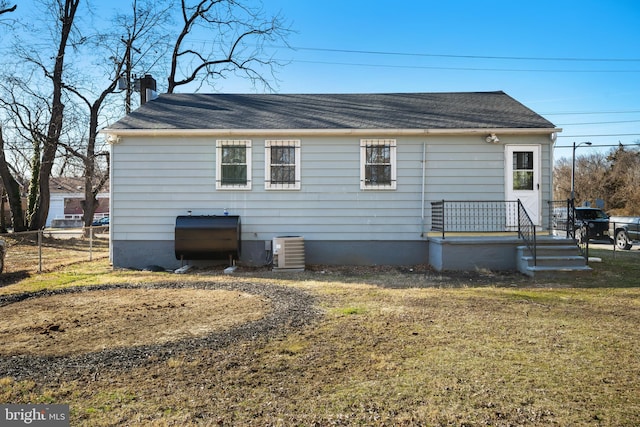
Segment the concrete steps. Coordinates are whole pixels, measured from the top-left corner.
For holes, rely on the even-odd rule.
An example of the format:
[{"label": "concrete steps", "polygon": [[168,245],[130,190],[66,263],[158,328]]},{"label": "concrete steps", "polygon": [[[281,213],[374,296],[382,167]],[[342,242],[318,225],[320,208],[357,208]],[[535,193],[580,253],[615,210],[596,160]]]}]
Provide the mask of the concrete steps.
[{"label": "concrete steps", "polygon": [[578,246],[571,239],[551,238],[546,239],[538,239],[537,244],[537,264],[535,261],[533,255],[526,246],[517,246],[517,265],[520,272],[531,277],[556,277],[559,275],[570,275],[592,271],[585,259],[580,253]]}]

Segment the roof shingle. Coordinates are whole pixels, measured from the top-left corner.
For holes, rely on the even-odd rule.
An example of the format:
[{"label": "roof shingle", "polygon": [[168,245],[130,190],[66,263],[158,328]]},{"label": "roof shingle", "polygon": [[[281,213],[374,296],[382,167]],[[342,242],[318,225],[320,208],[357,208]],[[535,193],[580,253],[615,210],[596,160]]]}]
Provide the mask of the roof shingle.
[{"label": "roof shingle", "polygon": [[552,123],[503,92],[424,93],[368,94],[163,94],[112,125],[106,130],[137,129],[306,129],[441,129],[555,128]]}]

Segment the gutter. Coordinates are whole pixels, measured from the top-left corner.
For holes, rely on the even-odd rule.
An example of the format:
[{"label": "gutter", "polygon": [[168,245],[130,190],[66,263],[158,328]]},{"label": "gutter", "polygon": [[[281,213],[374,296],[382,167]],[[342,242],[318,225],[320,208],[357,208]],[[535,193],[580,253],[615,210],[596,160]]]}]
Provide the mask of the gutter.
[{"label": "gutter", "polygon": [[163,136],[194,136],[218,137],[241,136],[264,136],[268,137],[283,136],[405,136],[448,136],[479,135],[484,136],[488,134],[507,135],[548,135],[562,131],[562,128],[510,128],[436,129],[176,129],[115,129],[105,128],[98,132],[108,136],[109,143],[118,142],[118,137]]}]

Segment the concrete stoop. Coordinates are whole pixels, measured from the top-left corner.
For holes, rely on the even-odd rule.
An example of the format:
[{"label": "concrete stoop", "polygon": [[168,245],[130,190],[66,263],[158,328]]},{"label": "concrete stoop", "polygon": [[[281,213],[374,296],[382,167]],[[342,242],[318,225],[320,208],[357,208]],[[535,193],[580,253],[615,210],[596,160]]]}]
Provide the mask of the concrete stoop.
[{"label": "concrete stoop", "polygon": [[577,246],[571,239],[562,239],[555,238],[551,239],[540,239],[537,243],[537,263],[534,262],[534,257],[526,246],[517,246],[517,261],[518,271],[530,277],[555,277],[565,275],[573,275],[588,272],[592,270],[587,264],[585,258],[581,255]]}]

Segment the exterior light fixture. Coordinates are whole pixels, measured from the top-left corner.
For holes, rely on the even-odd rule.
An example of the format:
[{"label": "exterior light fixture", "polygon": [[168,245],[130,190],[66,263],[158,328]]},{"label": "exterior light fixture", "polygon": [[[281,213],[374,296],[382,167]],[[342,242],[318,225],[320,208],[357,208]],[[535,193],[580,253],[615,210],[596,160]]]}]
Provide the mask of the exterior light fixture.
[{"label": "exterior light fixture", "polygon": [[495,143],[501,142],[495,133],[492,133],[485,138],[485,141],[488,143],[497,144]]}]

